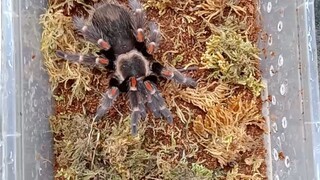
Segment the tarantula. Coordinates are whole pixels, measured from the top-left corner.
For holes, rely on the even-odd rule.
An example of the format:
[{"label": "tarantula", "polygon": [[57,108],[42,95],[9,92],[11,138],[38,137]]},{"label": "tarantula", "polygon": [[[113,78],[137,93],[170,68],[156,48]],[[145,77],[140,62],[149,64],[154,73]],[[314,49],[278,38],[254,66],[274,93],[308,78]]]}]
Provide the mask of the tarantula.
[{"label": "tarantula", "polygon": [[168,109],[164,100],[156,86],[158,76],[164,77],[168,79],[173,79],[177,82],[191,87],[195,87],[196,83],[193,79],[186,77],[173,67],[166,68],[154,59],[153,55],[159,44],[160,38],[160,31],[156,22],[149,22],[149,32],[145,27],[146,23],[146,16],[141,3],[137,0],[129,0],[130,10],[116,2],[112,3],[101,3],[97,5],[87,19],[80,17],[73,17],[74,28],[87,40],[98,45],[101,49],[96,55],[92,54],[85,55],[68,53],[57,50],[56,53],[58,57],[74,62],[92,65],[101,65],[114,72],[109,82],[109,88],[103,97],[97,109],[95,120],[99,120],[111,107],[117,96],[121,93],[127,93],[129,98],[132,112],[131,119],[132,133],[136,135],[138,120],[146,117],[145,104],[156,118],[165,117],[170,124],[173,120],[172,115]]}]

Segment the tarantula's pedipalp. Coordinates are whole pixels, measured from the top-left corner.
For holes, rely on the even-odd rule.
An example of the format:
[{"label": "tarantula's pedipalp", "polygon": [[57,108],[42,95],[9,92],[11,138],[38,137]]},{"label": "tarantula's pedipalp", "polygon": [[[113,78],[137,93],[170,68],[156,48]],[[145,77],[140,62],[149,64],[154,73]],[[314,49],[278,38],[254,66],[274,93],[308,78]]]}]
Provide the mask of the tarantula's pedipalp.
[{"label": "tarantula's pedipalp", "polygon": [[100,118],[104,116],[104,115],[111,107],[113,103],[118,96],[119,94],[119,88],[114,86],[109,89],[108,90],[104,95],[98,108],[96,114],[94,118],[95,121],[100,120]]},{"label": "tarantula's pedipalp", "polygon": [[153,62],[151,66],[151,70],[158,75],[162,76],[168,79],[172,79],[176,81],[178,83],[188,86],[194,87],[197,85],[196,81],[195,81],[191,78],[186,77],[185,75],[181,73],[177,70],[176,69],[171,67],[167,68],[162,65],[161,64],[157,62]]},{"label": "tarantula's pedipalp", "polygon": [[133,17],[135,28],[136,33],[135,31],[136,40],[141,43],[143,43],[145,39],[145,31],[144,27],[145,25],[146,19],[142,4],[137,0],[129,0],[129,4],[133,12],[134,17]]},{"label": "tarantula's pedipalp", "polygon": [[110,62],[108,59],[92,55],[84,55],[76,54],[66,53],[62,51],[58,50],[57,52],[56,50],[56,55],[61,58],[68,60],[72,62],[76,62],[91,65],[101,65],[108,66]]},{"label": "tarantula's pedipalp", "polygon": [[103,37],[103,33],[92,25],[86,25],[86,21],[83,17],[79,17],[75,16],[73,19],[73,22],[76,29],[79,33],[83,35],[85,39],[95,44],[99,45],[102,49],[107,50],[108,50],[112,47],[111,46],[106,37]]}]

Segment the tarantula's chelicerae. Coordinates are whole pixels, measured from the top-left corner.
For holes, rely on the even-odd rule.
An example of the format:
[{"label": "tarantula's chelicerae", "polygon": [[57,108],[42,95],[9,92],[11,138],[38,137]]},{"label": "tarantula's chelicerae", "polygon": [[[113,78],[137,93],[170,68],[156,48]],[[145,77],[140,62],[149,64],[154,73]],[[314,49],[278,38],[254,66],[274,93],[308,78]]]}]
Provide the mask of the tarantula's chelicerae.
[{"label": "tarantula's chelicerae", "polygon": [[98,120],[108,111],[117,97],[121,93],[128,93],[130,103],[132,112],[131,117],[132,133],[136,134],[138,120],[146,116],[145,104],[150,110],[156,118],[165,117],[170,124],[173,120],[171,113],[168,109],[164,100],[156,87],[157,76],[161,76],[169,79],[173,79],[178,83],[193,87],[196,87],[196,82],[190,78],[186,77],[174,68],[167,68],[162,65],[153,58],[153,54],[158,46],[160,38],[160,32],[157,24],[153,22],[148,22],[148,34],[145,25],[147,24],[145,15],[141,3],[137,0],[129,0],[131,11],[117,3],[101,3],[95,6],[95,10],[90,14],[88,20],[81,17],[74,17],[74,25],[76,30],[87,40],[98,45],[101,49],[96,55],[92,54],[84,55],[67,53],[58,50],[56,53],[58,57],[74,62],[83,63],[93,65],[102,65],[114,72],[109,82],[109,88],[102,99],[96,113],[95,119]]}]

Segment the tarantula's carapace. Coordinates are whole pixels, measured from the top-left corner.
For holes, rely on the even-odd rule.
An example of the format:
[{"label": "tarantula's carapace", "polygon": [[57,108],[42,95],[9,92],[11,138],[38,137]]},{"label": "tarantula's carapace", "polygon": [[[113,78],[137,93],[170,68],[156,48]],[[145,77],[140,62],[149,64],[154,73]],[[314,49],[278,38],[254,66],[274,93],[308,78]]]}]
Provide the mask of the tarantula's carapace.
[{"label": "tarantula's carapace", "polygon": [[168,79],[172,79],[181,84],[192,87],[196,87],[196,82],[192,79],[185,76],[173,67],[165,67],[158,62],[153,58],[153,54],[158,46],[160,41],[160,31],[156,22],[147,22],[143,8],[141,4],[138,0],[129,0],[130,10],[123,6],[117,3],[102,3],[98,4],[87,19],[80,17],[74,17],[74,26],[77,31],[84,36],[85,39],[95,44],[102,49],[96,55],[92,54],[84,55],[67,53],[59,50],[56,53],[58,57],[74,62],[93,65],[102,65],[114,72],[109,83],[109,88],[103,97],[96,113],[95,120],[99,120],[109,110],[113,103],[120,93],[127,93],[129,98],[132,113],[131,115],[132,133],[136,135],[138,120],[146,116],[145,104],[156,118],[165,117],[170,124],[173,120],[170,110],[169,111],[165,102],[156,86],[158,75]]}]

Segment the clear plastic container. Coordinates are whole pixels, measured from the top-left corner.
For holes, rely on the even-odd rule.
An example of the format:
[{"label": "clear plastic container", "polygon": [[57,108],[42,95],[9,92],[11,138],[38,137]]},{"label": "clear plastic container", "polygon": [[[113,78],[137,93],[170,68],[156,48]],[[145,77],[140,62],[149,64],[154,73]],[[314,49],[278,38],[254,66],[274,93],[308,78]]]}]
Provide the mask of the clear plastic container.
[{"label": "clear plastic container", "polygon": [[[266,47],[269,57],[261,62],[261,66],[267,87],[264,96],[271,95],[271,102],[265,104],[264,114],[270,125],[270,137],[267,137],[268,142],[270,178],[277,179],[306,179],[310,180],[315,179],[320,179],[320,125],[319,80],[317,66],[317,55],[314,16],[314,1],[302,0],[269,0],[267,1],[261,0],[261,10],[264,29],[268,34],[268,38]],[[285,156],[285,160],[279,160],[278,153],[283,152]]]},{"label": "clear plastic container", "polygon": [[[260,8],[264,30],[268,35],[267,43],[261,43],[261,48],[267,48],[267,59],[262,59],[261,66],[265,83],[267,87],[262,98],[271,97],[271,101],[264,104],[263,113],[268,122],[270,132],[266,138],[266,147],[268,151],[268,171],[269,179],[307,180],[320,179],[320,125],[319,80],[317,68],[317,56],[314,17],[314,0],[261,0]],[[1,9],[0,20],[1,27],[0,36],[1,45],[0,50],[1,57],[0,72],[0,116],[1,120],[0,127],[1,134],[0,139],[0,179],[16,180],[21,179],[29,180],[46,179],[53,179],[52,150],[52,138],[48,122],[48,118],[52,111],[52,103],[47,74],[43,68],[42,59],[40,50],[41,28],[38,22],[39,15],[44,12],[47,5],[45,0],[1,0],[0,5]],[[282,151],[286,159],[280,161],[278,154]]]}]

